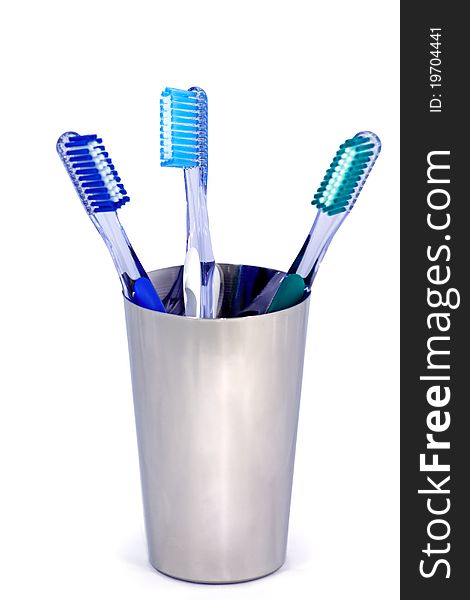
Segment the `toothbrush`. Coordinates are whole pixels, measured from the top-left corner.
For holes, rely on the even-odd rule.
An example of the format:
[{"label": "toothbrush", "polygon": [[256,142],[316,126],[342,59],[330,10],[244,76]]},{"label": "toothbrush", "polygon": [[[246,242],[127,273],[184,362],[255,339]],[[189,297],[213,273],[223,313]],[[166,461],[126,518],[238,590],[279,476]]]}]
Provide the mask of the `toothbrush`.
[{"label": "toothbrush", "polygon": [[66,132],[57,141],[57,150],[88,215],[108,247],[120,278],[124,295],[130,300],[139,306],[165,313],[165,309],[157,293],[146,272],[139,261],[130,243],[118,218],[116,210],[130,200],[101,140],[97,135],[88,135],[82,136],[73,132]]},{"label": "toothbrush", "polygon": [[339,148],[312,202],[318,209],[313,225],[298,255],[278,286],[276,280],[272,285],[268,284],[249,306],[235,316],[243,316],[270,313],[292,306],[301,300],[304,295],[309,292],[322,260],[333,237],[353,207],[380,152],[381,142],[374,133],[366,131],[357,134],[352,138],[345,141]]},{"label": "toothbrush", "polygon": [[207,96],[201,88],[193,87],[186,91],[167,87],[162,93],[160,103],[161,131],[161,166],[182,168],[184,173],[187,207],[187,242],[183,276],[183,288],[185,311],[186,316],[209,318],[216,318],[220,289],[220,273],[215,263],[211,242],[206,202],[208,165],[207,108]]}]

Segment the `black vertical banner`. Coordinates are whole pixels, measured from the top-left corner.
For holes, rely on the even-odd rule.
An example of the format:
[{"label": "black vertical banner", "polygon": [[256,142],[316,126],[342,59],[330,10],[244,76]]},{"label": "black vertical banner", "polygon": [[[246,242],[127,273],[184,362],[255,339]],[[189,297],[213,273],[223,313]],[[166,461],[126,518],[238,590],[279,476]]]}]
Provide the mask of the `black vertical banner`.
[{"label": "black vertical banner", "polygon": [[470,269],[470,193],[468,186],[470,171],[467,115],[464,108],[467,84],[468,35],[463,3],[430,0],[420,4],[401,2],[401,352],[401,597],[405,600],[461,599],[469,596],[470,564],[470,399],[466,384],[470,371],[470,334],[468,304]]}]

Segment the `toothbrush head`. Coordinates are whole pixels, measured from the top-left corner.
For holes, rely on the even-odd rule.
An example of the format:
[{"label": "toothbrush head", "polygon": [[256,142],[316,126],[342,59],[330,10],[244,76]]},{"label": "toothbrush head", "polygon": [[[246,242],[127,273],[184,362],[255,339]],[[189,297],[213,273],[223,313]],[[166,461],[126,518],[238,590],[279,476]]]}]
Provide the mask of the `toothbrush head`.
[{"label": "toothbrush head", "polygon": [[312,202],[318,209],[330,216],[351,210],[380,152],[381,144],[379,139],[374,133],[366,131],[357,134],[352,138],[345,141],[339,148],[334,159],[326,173],[324,178]]},{"label": "toothbrush head", "polygon": [[57,150],[88,214],[115,211],[130,200],[114,166],[100,138],[96,135],[86,135],[82,136],[73,132],[67,132],[60,137],[57,143]]},{"label": "toothbrush head", "polygon": [[187,169],[197,167],[207,174],[208,152],[207,121],[207,95],[201,88],[193,87],[188,90],[181,90],[167,87],[162,93],[160,103],[160,148],[161,166],[183,168]]}]

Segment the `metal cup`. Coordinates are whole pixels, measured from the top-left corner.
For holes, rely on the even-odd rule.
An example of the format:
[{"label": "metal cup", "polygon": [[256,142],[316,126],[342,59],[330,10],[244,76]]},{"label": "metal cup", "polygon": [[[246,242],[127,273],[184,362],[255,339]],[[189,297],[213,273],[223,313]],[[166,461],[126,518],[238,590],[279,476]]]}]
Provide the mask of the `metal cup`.
[{"label": "metal cup", "polygon": [[[170,576],[194,582],[231,583],[259,578],[280,568],[285,559],[309,298],[294,307],[271,314],[241,318],[197,319],[164,314],[141,308],[125,299],[125,306],[146,529],[150,563],[158,570]],[[275,271],[250,266],[220,265],[224,279],[224,296],[220,314],[226,314],[242,300],[247,303]],[[149,273],[161,297],[167,294],[181,267],[174,267]]]}]

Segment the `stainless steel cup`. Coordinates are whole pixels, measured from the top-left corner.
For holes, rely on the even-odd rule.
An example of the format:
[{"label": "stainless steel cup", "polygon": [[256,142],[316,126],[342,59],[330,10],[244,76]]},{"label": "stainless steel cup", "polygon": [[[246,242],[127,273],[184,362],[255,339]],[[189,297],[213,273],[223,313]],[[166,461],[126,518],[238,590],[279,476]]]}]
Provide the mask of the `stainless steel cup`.
[{"label": "stainless steel cup", "polygon": [[[219,583],[239,582],[264,576],[280,568],[285,559],[309,299],[293,307],[273,314],[240,318],[198,319],[169,315],[141,308],[125,300],[125,305],[149,560],[156,569],[170,576],[196,582]],[[222,315],[243,298],[247,302],[273,271],[256,267],[221,265],[225,284]],[[179,266],[152,272],[150,276],[162,298],[168,292],[177,275]]]}]

